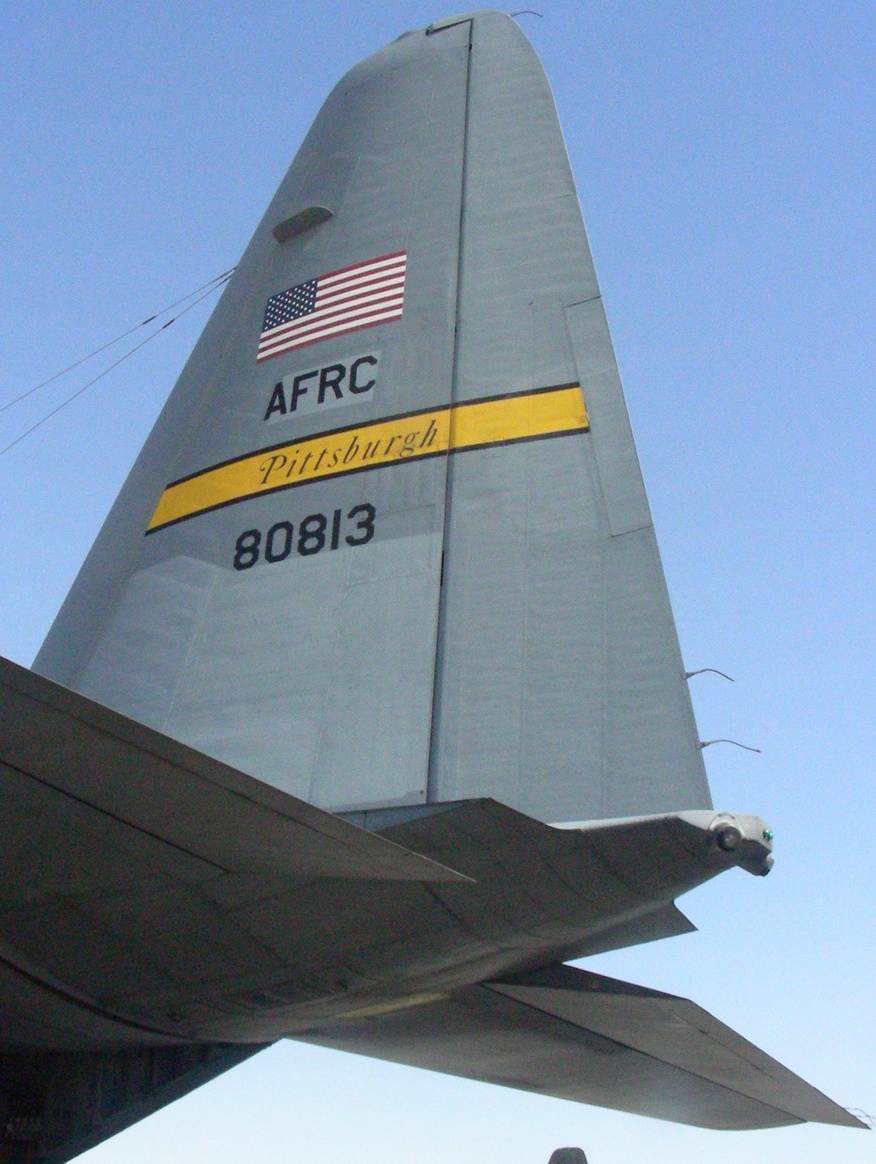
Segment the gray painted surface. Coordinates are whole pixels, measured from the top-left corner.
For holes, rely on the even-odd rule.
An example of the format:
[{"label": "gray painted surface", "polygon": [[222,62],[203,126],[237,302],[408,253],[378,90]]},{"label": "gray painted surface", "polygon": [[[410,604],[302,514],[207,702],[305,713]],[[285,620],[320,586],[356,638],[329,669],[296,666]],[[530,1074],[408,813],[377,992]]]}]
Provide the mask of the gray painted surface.
[{"label": "gray painted surface", "polygon": [[[0,852],[0,1043],[79,1050],[193,1041],[263,1042],[336,1021],[363,1007],[460,988],[534,965],[690,930],[671,902],[677,895],[734,866],[760,871],[769,854],[761,820],[707,811],[555,829],[489,800],[469,801],[435,811],[411,808],[382,811],[398,821],[377,835],[244,774],[8,661],[0,660],[0,821],[7,843]],[[734,824],[740,841],[733,851],[718,846],[716,830]]]},{"label": "gray painted surface", "polygon": [[[450,390],[469,29],[467,24],[435,38],[393,44],[352,71],[333,92],[288,173],[159,420],[35,664],[37,669],[107,704],[319,805],[424,801],[426,791],[446,465],[430,461],[242,503],[144,538],[144,529],[165,484],[174,479],[245,451],[332,427],[448,402]],[[296,350],[256,366],[255,345],[267,297],[317,274],[405,247],[409,254],[404,320]],[[364,502],[376,504],[380,520],[371,545],[237,574],[231,567],[235,541],[243,530]],[[370,353],[380,349],[379,394],[328,416],[312,411],[269,431],[263,419],[274,383],[314,367]],[[318,202],[333,210],[334,218],[285,244],[277,244],[270,231],[299,208]]]},{"label": "gray painted surface", "polygon": [[[407,35],[350,71],[325,103],[199,342],[37,658],[36,670],[316,805],[345,810],[490,796],[544,820],[586,819],[707,806],[710,802],[683,666],[593,264],[549,87],[533,51],[515,23],[503,14],[484,11]],[[143,536],[164,486],[179,478],[281,441],[426,408],[580,382],[592,431],[401,464],[238,502]],[[405,248],[409,256],[403,319],[302,347],[256,364],[256,344],[267,297],[328,271]],[[237,571],[230,567],[239,534],[363,503],[377,507],[376,533],[369,545]],[[293,417],[264,420],[274,384],[292,385],[296,374],[380,352],[379,379],[374,392],[319,404],[312,388]],[[279,244],[272,229],[310,207],[325,206],[333,216]]]},{"label": "gray painted surface", "polygon": [[432,792],[438,800],[489,794],[547,821],[619,815],[710,803],[684,671],[608,329],[567,157],[549,88],[533,52],[514,22],[491,16],[474,22],[462,223],[456,399],[571,382],[581,383],[592,433],[454,458],[449,471],[447,535]]},{"label": "gray painted surface", "polygon": [[525,975],[489,982],[448,998],[432,1000],[408,1013],[395,1014],[379,1025],[362,1020],[310,1038],[306,1041],[517,1088],[653,1116],[720,1129],[775,1127],[838,1113],[834,1104],[775,1061],[690,1001],[570,967],[559,966]]},{"label": "gray painted surface", "polygon": [[[858,1126],[853,1117],[688,1002],[603,979],[555,965],[570,958],[691,931],[673,899],[731,866],[767,873],[771,834],[760,819],[712,812],[669,601],[595,275],[549,88],[530,46],[507,15],[485,10],[410,33],[350,71],[329,97],[222,297],[42,648],[33,673],[0,660],[0,1010],[0,1106],[28,1136],[0,1146],[0,1164],[59,1163],[281,1035],[705,1126],[758,1127],[809,1119]],[[281,442],[414,412],[579,382],[591,430],[413,460],[239,500],[144,535],[168,483]],[[403,318],[255,362],[267,298],[338,268],[404,249],[409,259]],[[280,531],[317,513],[342,517],[364,503],[374,508],[374,537],[304,555],[294,551],[235,570],[234,545],[244,530]],[[280,423],[264,419],[275,385],[379,350],[378,389],[324,410],[318,400]],[[536,397],[514,407],[536,414]]]},{"label": "gray painted surface", "polygon": [[[6,842],[0,851],[0,1102],[27,1131],[27,1152],[0,1142],[2,1164],[61,1163],[278,1037],[288,1036],[588,1102],[709,1126],[767,1126],[810,1119],[859,1127],[850,1115],[693,1004],[556,964],[568,958],[691,930],[672,898],[735,866],[760,874],[769,867],[771,844],[763,820],[707,810],[553,828],[490,800],[381,809],[382,836],[271,787],[6,660],[0,660],[0,826]],[[721,843],[730,828],[736,843]]]}]

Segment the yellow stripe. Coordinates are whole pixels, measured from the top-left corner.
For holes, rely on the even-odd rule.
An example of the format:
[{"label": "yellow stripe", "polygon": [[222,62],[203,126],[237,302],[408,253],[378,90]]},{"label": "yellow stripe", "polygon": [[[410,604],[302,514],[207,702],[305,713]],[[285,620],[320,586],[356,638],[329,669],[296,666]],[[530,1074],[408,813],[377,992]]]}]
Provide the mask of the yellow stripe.
[{"label": "yellow stripe", "polygon": [[147,527],[147,532],[221,506],[278,489],[375,467],[470,448],[586,430],[588,419],[580,387],[576,385],[532,393],[460,404],[323,433],[244,456],[167,486]]}]

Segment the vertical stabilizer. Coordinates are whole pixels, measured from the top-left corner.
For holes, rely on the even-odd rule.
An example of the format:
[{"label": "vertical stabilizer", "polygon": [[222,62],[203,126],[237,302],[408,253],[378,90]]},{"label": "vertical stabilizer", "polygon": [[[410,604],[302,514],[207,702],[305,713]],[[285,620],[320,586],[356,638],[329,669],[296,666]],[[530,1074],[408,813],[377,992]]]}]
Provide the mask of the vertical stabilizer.
[{"label": "vertical stabilizer", "polygon": [[532,48],[509,16],[485,9],[407,34],[353,69],[330,94],[218,304],[36,660],[36,670],[316,805],[341,810],[490,796],[543,820],[560,821],[707,807],[710,801],[672,615],[593,265],[550,90]]},{"label": "vertical stabilizer", "polygon": [[492,13],[473,20],[462,216],[455,398],[461,401],[508,393],[540,393],[570,382],[581,387],[589,431],[451,458],[449,477],[433,787],[437,800],[488,794],[548,821],[621,816],[710,803],[677,637],[602,301],[552,96],[535,54],[514,21]]}]

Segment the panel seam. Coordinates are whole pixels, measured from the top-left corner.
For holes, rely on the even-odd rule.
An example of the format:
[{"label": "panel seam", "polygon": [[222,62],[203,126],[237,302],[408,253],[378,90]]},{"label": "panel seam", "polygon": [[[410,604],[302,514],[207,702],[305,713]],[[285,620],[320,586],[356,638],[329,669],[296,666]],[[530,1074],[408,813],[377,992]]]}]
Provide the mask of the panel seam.
[{"label": "panel seam", "polygon": [[[432,695],[432,712],[429,737],[425,797],[426,803],[434,803],[437,799],[437,761],[443,696],[444,642],[447,614],[447,597],[446,568],[449,564],[449,540],[453,492],[454,461],[448,457],[446,475],[441,554],[441,580],[439,585]],[[473,43],[473,20],[469,19],[468,57],[467,58],[460,193],[460,201],[455,312],[450,394],[451,409],[457,402],[460,328],[460,307],[464,260],[464,246],[470,112],[471,78]]]}]

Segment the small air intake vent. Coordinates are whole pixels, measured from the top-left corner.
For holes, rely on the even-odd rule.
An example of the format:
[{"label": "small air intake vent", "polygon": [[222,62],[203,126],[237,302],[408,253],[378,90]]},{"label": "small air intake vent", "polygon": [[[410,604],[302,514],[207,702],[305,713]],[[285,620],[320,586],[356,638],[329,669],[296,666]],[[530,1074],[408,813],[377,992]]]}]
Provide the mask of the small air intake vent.
[{"label": "small air intake vent", "polygon": [[277,224],[273,229],[272,233],[277,242],[284,243],[301,234],[325,222],[333,217],[333,212],[324,206],[316,205],[305,208],[291,217]]}]

